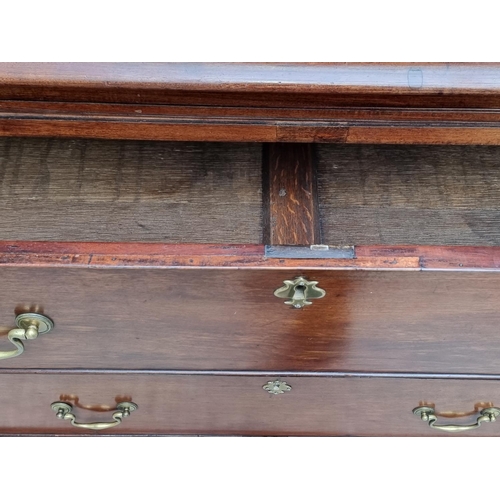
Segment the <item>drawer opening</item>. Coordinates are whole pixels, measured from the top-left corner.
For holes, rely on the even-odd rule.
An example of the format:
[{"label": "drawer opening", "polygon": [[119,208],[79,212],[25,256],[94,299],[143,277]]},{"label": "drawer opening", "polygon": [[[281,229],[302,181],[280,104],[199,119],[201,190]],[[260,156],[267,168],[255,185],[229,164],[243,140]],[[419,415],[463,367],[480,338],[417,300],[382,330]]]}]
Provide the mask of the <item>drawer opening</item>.
[{"label": "drawer opening", "polygon": [[262,146],[256,143],[222,143],[26,138],[0,138],[0,240],[103,242],[226,243],[258,244],[262,242]]},{"label": "drawer opening", "polygon": [[421,245],[500,246],[500,146],[426,146],[321,144],[316,146],[318,199],[321,218],[322,243],[339,246],[350,245]]}]

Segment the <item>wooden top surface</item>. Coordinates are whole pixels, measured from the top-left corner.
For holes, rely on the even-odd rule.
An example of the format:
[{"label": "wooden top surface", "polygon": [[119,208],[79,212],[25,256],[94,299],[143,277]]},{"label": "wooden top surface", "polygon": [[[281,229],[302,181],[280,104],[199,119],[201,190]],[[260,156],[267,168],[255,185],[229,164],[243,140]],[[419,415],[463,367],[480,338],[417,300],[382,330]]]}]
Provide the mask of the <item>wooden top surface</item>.
[{"label": "wooden top surface", "polygon": [[414,90],[426,93],[435,93],[441,91],[467,93],[485,92],[500,93],[500,63],[0,63],[0,84],[5,85],[17,84],[103,87],[150,88],[175,89],[180,90],[231,91],[235,90],[253,92],[266,91],[297,92],[399,93]]},{"label": "wooden top surface", "polygon": [[[500,64],[493,63],[226,63],[0,63],[0,98],[25,98],[29,96],[28,90],[36,91],[40,99],[58,98],[80,100],[93,100],[87,91],[91,91],[101,99],[106,96],[94,92],[101,90],[107,93],[106,102],[163,102],[161,97],[155,91],[216,92],[230,93],[327,94],[399,95],[403,94],[446,95],[491,95],[500,96]],[[162,97],[168,102],[169,92]],[[145,93],[139,96],[134,91],[140,91]]]}]

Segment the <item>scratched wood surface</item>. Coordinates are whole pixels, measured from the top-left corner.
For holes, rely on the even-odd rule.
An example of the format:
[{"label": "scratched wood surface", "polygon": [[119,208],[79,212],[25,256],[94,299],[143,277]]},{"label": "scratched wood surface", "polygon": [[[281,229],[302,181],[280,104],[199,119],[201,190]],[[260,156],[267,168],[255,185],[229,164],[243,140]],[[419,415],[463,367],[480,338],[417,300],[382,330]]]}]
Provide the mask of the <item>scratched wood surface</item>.
[{"label": "scratched wood surface", "polygon": [[124,241],[257,243],[262,242],[261,147],[256,144],[183,143],[15,138],[1,138],[0,146],[0,239],[67,241]]},{"label": "scratched wood surface", "polygon": [[[469,424],[475,422],[480,409],[494,405],[500,406],[500,382],[484,380],[430,380],[378,378],[341,378],[238,376],[176,376],[127,374],[119,375],[67,374],[54,375],[0,374],[0,434],[30,433],[83,435],[116,434],[310,435],[327,436],[447,436],[445,432],[431,429],[411,412],[422,403],[433,405],[439,417],[437,423],[454,424]],[[49,405],[60,400],[71,403],[78,422],[110,421],[111,410],[119,402],[133,400],[139,407],[118,426],[102,432],[76,429],[67,421],[58,420]],[[484,423],[480,428],[462,434],[472,436],[500,436],[500,422]],[[270,395],[261,386],[276,379],[284,381],[292,387],[291,391],[278,395]]]},{"label": "scratched wood surface", "polygon": [[[0,368],[67,368],[284,370],[467,373],[500,373],[500,338],[498,334],[500,286],[500,273],[474,272],[359,271],[300,269],[151,269],[143,268],[89,269],[7,266],[0,268],[2,287],[0,294],[0,349],[7,350],[11,346],[6,337],[17,313],[31,311],[42,312],[52,318],[56,326],[53,332],[27,343],[24,355],[1,361]],[[272,293],[285,281],[301,275],[318,282],[327,295],[302,310],[293,309]]]},{"label": "scratched wood surface", "polygon": [[443,147],[437,146],[318,145],[318,192],[325,244],[345,245],[500,245],[500,147],[464,146]]}]

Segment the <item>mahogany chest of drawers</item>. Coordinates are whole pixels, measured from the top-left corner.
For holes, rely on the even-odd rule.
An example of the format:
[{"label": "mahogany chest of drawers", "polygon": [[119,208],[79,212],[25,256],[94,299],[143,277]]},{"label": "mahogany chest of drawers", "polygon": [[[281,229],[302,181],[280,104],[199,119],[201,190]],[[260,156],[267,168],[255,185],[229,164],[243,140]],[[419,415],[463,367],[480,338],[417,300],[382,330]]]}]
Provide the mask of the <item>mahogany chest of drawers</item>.
[{"label": "mahogany chest of drawers", "polygon": [[0,64],[0,434],[238,435],[471,435],[500,435],[500,312],[500,65],[180,64]]}]

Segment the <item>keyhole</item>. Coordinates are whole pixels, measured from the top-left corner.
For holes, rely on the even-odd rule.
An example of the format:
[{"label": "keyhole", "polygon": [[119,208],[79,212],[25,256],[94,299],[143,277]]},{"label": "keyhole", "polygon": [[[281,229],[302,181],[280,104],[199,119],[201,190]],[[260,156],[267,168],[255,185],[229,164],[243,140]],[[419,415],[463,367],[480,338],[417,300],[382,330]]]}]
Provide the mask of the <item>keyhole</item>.
[{"label": "keyhole", "polygon": [[305,298],[305,296],[306,286],[302,285],[297,285],[294,290],[294,294],[293,298],[296,300],[304,300]]}]

